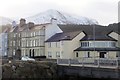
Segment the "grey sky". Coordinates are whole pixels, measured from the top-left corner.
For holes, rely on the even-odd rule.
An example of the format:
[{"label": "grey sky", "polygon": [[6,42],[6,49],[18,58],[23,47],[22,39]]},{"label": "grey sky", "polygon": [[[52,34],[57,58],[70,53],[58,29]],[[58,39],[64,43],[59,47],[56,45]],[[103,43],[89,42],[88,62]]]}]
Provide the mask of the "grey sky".
[{"label": "grey sky", "polygon": [[53,9],[64,12],[77,15],[82,16],[83,16],[95,19],[102,25],[107,25],[111,23],[118,22],[118,1],[120,0],[3,0],[1,1],[0,2],[0,16],[2,16],[12,18],[19,18],[23,17],[22,18],[31,16],[47,10],[49,9]]}]

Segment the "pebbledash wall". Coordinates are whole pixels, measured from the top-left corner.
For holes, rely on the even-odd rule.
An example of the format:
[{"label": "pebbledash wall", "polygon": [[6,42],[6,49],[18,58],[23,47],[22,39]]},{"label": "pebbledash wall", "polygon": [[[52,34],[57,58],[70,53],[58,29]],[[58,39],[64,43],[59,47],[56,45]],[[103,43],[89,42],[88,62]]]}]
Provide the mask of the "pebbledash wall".
[{"label": "pebbledash wall", "polygon": [[115,32],[112,32],[108,35],[110,36],[117,40],[118,40],[117,43],[117,47],[120,47],[120,35],[119,34]]},{"label": "pebbledash wall", "polygon": [[75,58],[74,54],[74,50],[79,47],[79,40],[85,36],[86,35],[82,32],[80,32],[74,39],[70,40],[64,40],[57,42],[46,42],[45,45],[46,46],[45,51],[46,57],[52,59],[59,59],[57,58],[66,59],[70,59],[71,57],[71,59]]}]

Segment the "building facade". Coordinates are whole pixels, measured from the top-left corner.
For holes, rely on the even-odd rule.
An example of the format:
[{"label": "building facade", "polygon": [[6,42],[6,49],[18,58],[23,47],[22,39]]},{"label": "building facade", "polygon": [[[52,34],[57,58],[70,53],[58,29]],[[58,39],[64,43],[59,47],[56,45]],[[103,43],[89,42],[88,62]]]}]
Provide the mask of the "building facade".
[{"label": "building facade", "polygon": [[31,57],[40,56],[45,56],[44,52],[45,54],[45,42],[44,44],[45,38],[45,30],[43,26],[43,28],[36,30],[29,31],[23,32],[21,32],[21,50],[22,56],[27,56]]},{"label": "building facade", "polygon": [[21,54],[20,53],[18,54],[17,55],[18,51],[21,51],[21,33],[11,32],[9,33],[8,34],[8,57],[13,57],[14,55],[14,57],[18,55],[20,56]]},{"label": "building facade", "polygon": [[[46,41],[46,50],[45,48],[47,58],[55,59],[59,58],[66,59],[74,59],[72,58],[79,59],[83,58],[96,59],[101,58],[114,59],[120,56],[120,52],[119,39],[116,37],[120,34],[114,35],[113,33],[118,31],[116,27],[112,26],[109,27],[97,25],[58,25],[58,27],[64,32],[57,34],[54,35]],[[66,33],[73,34],[77,34],[71,32],[75,32],[79,31],[82,31],[81,35],[77,38],[75,36],[71,41],[70,39],[64,40],[65,34],[63,38],[62,35],[59,34],[63,34]],[[70,35],[66,35],[66,37],[71,38],[71,36]]]},{"label": "building facade", "polygon": [[50,23],[40,24],[35,24],[31,22],[28,23],[27,24],[25,19],[21,19],[19,24],[17,25],[13,25],[9,32],[8,33],[8,55],[9,57],[18,56],[22,57],[23,56],[36,57],[45,56],[45,40],[47,39],[56,33],[60,31],[57,31],[61,29],[58,29],[57,26],[56,28],[57,24],[55,24],[55,20],[53,19],[52,18]]},{"label": "building facade", "polygon": [[47,58],[52,59],[60,59],[58,58],[63,59],[74,59],[74,51],[78,46],[79,48],[79,39],[83,38],[85,36],[84,32],[80,31],[75,31],[77,32],[67,32],[63,33],[65,32],[62,33],[58,33],[54,35],[50,38],[47,40],[45,44],[47,44],[44,46],[46,46],[45,50],[46,52],[45,53]]},{"label": "building facade", "polygon": [[27,24],[25,19],[21,19],[20,22],[21,23],[17,25],[12,27],[8,34],[8,56],[15,56],[17,55],[22,57],[23,56],[36,57],[45,56],[50,59],[56,59],[60,58],[62,59],[87,58],[115,58],[120,56],[120,47],[119,35],[118,31],[116,27],[112,26],[106,27],[108,26],[92,25],[69,25],[71,24],[65,25],[57,25],[56,23],[56,19],[51,19],[51,21],[50,23],[40,24],[35,24],[31,22],[28,23]]},{"label": "building facade", "polygon": [[76,58],[82,58],[80,57],[89,58],[100,58],[115,59],[117,56],[118,58],[118,52],[120,51],[120,47],[119,49],[117,46],[116,47],[117,41],[113,39],[114,40],[109,40],[105,39],[107,40],[103,39],[105,40],[94,40],[96,41],[92,40],[80,40],[80,44],[81,46],[75,50],[74,49]]},{"label": "building facade", "polygon": [[1,33],[0,36],[0,56],[7,56],[7,52],[8,46],[7,40],[8,36],[7,38],[7,33]]}]

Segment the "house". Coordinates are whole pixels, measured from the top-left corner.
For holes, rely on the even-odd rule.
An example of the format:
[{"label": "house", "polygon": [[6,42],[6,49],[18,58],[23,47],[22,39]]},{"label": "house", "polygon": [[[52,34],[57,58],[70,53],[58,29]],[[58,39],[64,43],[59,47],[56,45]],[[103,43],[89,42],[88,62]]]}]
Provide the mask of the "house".
[{"label": "house", "polygon": [[[55,27],[57,26],[56,21],[56,19],[52,18],[50,22],[50,23],[39,24],[35,24],[27,29],[24,30],[26,31],[22,31],[21,34],[21,50],[22,56],[26,56],[26,55],[30,57],[45,57],[45,40],[46,40],[58,32],[61,32],[61,29],[59,27]],[[29,25],[31,24],[29,23],[28,23]]]},{"label": "house", "polygon": [[[13,25],[12,23],[12,27],[7,30],[8,36],[7,34],[8,40],[8,50],[7,51],[8,55],[6,56],[11,57],[16,57],[17,56],[18,58],[18,55],[20,59],[21,54],[17,54],[15,53],[19,51],[20,53],[21,51],[21,33],[18,31],[19,27],[18,25]],[[15,23],[14,20],[13,23]]]},{"label": "house", "polygon": [[[36,28],[36,25],[34,25],[34,23],[30,22],[29,23],[26,23],[26,20],[25,19],[20,19],[20,23],[16,25],[14,25],[15,23],[14,22],[12,27],[8,33],[8,55],[9,57],[15,57],[15,58],[17,57],[18,58],[20,59],[22,56],[26,56],[27,55],[30,56],[31,58],[32,52],[34,53],[34,52],[36,52],[36,49],[34,47],[37,47],[32,45],[34,45],[33,42],[36,39],[40,38],[44,36],[44,32],[41,31],[40,32],[38,28],[36,29],[37,31],[34,30],[33,28]],[[39,35],[40,33],[41,35]],[[33,49],[31,49],[32,47]],[[28,55],[30,53],[30,55]],[[42,35],[41,32],[42,32]],[[43,36],[40,36],[43,35]],[[39,26],[38,26],[39,27]],[[38,29],[38,30],[37,29]],[[35,33],[35,34],[34,34]],[[36,43],[37,44],[37,43]],[[39,48],[38,48],[39,49]],[[35,50],[34,49],[35,49]]]},{"label": "house", "polygon": [[73,53],[74,49],[77,49],[75,48],[79,47],[79,39],[83,38],[85,35],[82,31],[74,31],[76,32],[72,31],[74,32],[67,32],[57,33],[47,40],[45,44],[46,48],[45,46],[45,51],[46,57],[51,59],[55,59],[59,58],[64,59],[74,58],[74,53],[73,55],[74,51]]},{"label": "house", "polygon": [[[107,58],[112,59],[118,57],[119,57],[120,51],[120,46],[117,45],[119,41],[120,40],[115,39],[115,38],[110,36],[110,33],[113,32],[118,32],[117,27],[111,26],[107,27],[109,26],[92,25],[58,25],[59,27],[63,32],[61,33],[57,33],[47,40],[46,41],[46,46],[45,53],[47,57],[48,58],[55,59],[59,58],[66,59],[70,59],[77,58],[75,59],[86,58]],[[74,38],[72,38],[72,36],[70,34],[74,35]],[[77,32],[80,32],[78,36]],[[65,41],[64,39],[65,37]],[[58,46],[59,44],[59,48]],[[68,35],[65,35],[66,34]]]},{"label": "house", "polygon": [[26,56],[26,55],[30,57],[42,56],[46,56],[44,55],[45,47],[44,43],[45,39],[45,31],[44,26],[39,29],[37,29],[41,26],[37,25],[39,26],[33,26],[35,27],[29,30],[30,31],[25,31],[21,32],[21,52],[22,50],[21,54],[22,56]]}]

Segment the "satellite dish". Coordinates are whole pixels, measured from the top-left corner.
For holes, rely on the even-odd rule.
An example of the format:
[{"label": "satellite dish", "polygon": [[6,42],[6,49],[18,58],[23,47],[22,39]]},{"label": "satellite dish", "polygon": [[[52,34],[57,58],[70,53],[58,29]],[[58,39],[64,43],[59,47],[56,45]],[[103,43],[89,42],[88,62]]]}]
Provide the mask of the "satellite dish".
[{"label": "satellite dish", "polygon": [[13,28],[16,27],[16,22],[14,20],[12,23]]}]

